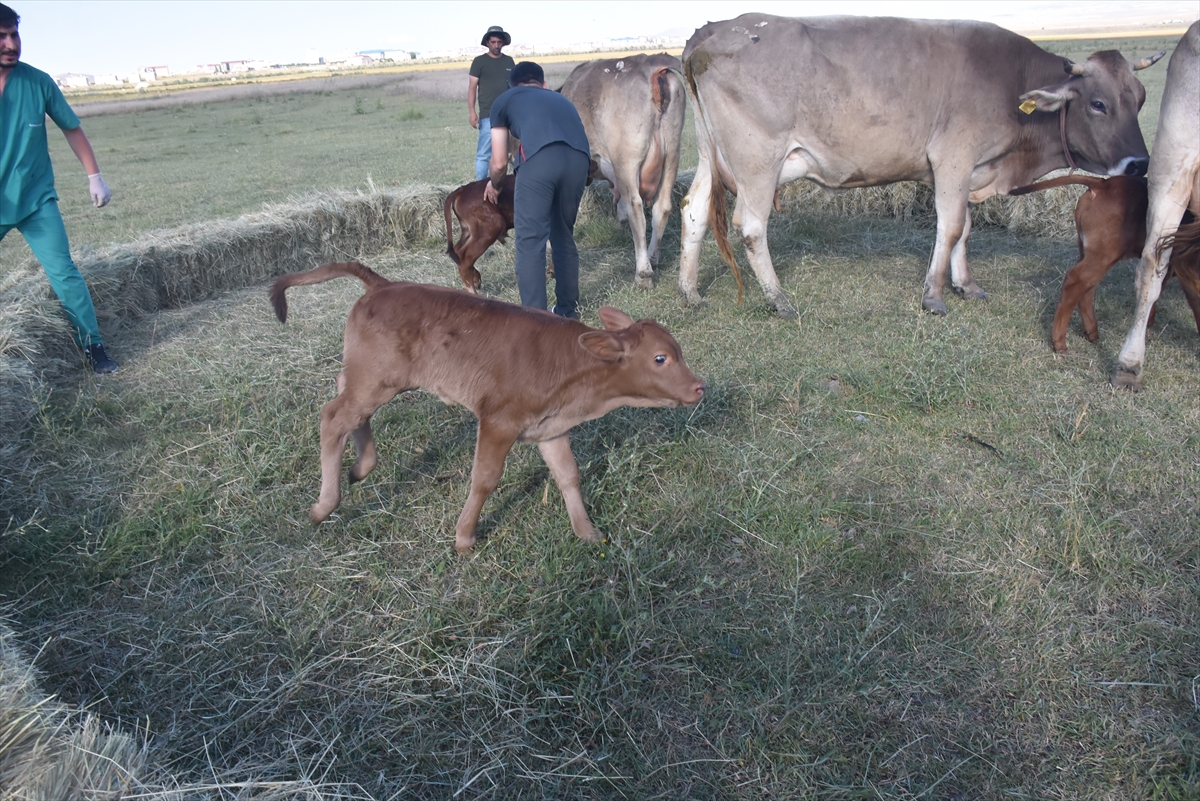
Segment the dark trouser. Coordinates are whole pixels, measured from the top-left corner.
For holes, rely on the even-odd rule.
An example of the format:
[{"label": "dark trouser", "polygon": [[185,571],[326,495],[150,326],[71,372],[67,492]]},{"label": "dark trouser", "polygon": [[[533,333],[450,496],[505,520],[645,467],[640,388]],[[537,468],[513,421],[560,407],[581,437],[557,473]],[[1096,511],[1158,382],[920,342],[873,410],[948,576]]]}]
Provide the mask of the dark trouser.
[{"label": "dark trouser", "polygon": [[515,267],[521,304],[547,310],[546,267],[546,242],[550,242],[553,249],[556,303],[553,311],[561,316],[577,318],[579,261],[573,231],[589,168],[589,156],[563,143],[555,143],[541,149],[518,169],[514,197]]}]

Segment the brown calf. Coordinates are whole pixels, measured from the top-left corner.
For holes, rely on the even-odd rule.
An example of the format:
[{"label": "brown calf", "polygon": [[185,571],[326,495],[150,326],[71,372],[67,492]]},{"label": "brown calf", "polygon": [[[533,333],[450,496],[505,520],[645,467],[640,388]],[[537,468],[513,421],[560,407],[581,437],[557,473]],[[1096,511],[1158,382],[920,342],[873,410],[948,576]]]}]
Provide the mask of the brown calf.
[{"label": "brown calf", "polygon": [[[1088,187],[1088,191],[1079,197],[1074,211],[1080,260],[1065,276],[1051,331],[1052,348],[1058,352],[1066,352],[1066,332],[1072,313],[1079,308],[1086,339],[1096,341],[1099,335],[1094,306],[1095,289],[1101,280],[1119,260],[1141,256],[1146,234],[1147,194],[1146,180],[1140,177],[1120,176],[1105,178],[1082,175],[1067,175],[1010,190],[1009,195],[1021,195],[1054,187],[1076,184]],[[1184,289],[1200,330],[1200,296],[1185,281]]]},{"label": "brown calf", "polygon": [[337,378],[338,396],[322,408],[320,430],[322,483],[319,497],[309,514],[314,525],[326,519],[340,502],[340,467],[347,438],[353,435],[357,458],[349,473],[350,481],[362,480],[378,462],[369,424],[373,413],[400,392],[419,388],[433,393],[447,403],[470,408],[479,421],[469,497],[457,521],[455,547],[461,552],[473,547],[480,508],[499,483],[506,455],[517,440],[536,442],[564,498],[574,533],[585,541],[600,539],[583,506],[577,466],[569,445],[568,431],[578,423],[599,417],[620,406],[689,406],[702,400],[706,385],[687,368],[677,341],[654,320],[634,321],[616,308],[601,307],[602,331],[552,314],[437,286],[389,281],[358,262],[327,264],[310,271],[282,276],[270,287],[269,296],[280,322],[287,321],[286,291],[290,286],[314,284],[342,276],[358,277],[367,290],[351,309],[344,332],[343,370]]},{"label": "brown calf", "polygon": [[[481,275],[473,265],[494,242],[506,242],[507,231],[513,228],[515,173],[505,177],[496,205],[484,199],[484,191],[488,183],[486,178],[461,186],[450,193],[445,200],[444,209],[448,245],[447,254],[456,264],[463,284],[471,293],[478,293],[481,286]],[[457,217],[461,231],[460,239],[454,244],[451,211]]]}]

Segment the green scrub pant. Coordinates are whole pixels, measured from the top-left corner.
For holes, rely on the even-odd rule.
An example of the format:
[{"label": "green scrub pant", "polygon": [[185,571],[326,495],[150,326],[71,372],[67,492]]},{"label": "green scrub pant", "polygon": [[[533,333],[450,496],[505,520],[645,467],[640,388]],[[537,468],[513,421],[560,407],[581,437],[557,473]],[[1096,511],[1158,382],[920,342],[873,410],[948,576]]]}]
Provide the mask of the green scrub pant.
[{"label": "green scrub pant", "polygon": [[14,225],[0,225],[0,241],[14,228],[22,234],[34,255],[41,264],[74,329],[75,342],[82,348],[102,343],[92,299],[84,279],[70,256],[67,234],[56,199],[52,199],[43,204],[38,210]]}]

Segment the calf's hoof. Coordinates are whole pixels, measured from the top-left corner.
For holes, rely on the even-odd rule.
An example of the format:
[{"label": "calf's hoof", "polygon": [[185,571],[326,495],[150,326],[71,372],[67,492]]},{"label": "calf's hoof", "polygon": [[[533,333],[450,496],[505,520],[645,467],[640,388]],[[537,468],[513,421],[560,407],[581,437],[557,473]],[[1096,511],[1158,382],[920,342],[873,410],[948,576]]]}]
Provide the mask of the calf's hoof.
[{"label": "calf's hoof", "polygon": [[931,313],[941,316],[947,316],[948,310],[943,300],[940,298],[929,296],[925,296],[922,301],[922,305],[925,310]]},{"label": "calf's hoof", "polygon": [[987,300],[987,293],[973,281],[971,281],[960,287],[954,287],[954,291],[962,298],[970,300]]},{"label": "calf's hoof", "polygon": [[316,526],[326,520],[332,512],[336,505],[328,508],[323,507],[320,503],[313,505],[310,509],[309,518],[312,525]]},{"label": "calf's hoof", "polygon": [[461,555],[466,555],[470,553],[477,541],[476,536],[472,535],[470,537],[456,536],[454,547],[457,553]]},{"label": "calf's hoof", "polygon": [[1066,353],[1068,349],[1065,340],[1058,340],[1052,341],[1052,348],[1055,352],[1060,353]]},{"label": "calf's hoof", "polygon": [[1119,364],[1112,380],[1113,387],[1128,389],[1137,392],[1143,389],[1142,373],[1140,369],[1129,368]]}]

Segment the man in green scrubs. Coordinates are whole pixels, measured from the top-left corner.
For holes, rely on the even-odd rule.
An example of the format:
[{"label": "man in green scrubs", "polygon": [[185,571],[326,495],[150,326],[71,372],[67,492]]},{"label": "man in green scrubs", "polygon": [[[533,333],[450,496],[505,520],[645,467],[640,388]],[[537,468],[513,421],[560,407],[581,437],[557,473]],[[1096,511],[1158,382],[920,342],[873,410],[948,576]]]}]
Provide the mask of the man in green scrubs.
[{"label": "man in green scrubs", "polygon": [[96,208],[106,205],[112,195],[99,170],[95,155],[78,119],[50,75],[20,62],[21,44],[18,28],[19,16],[9,7],[0,2],[0,240],[14,228],[20,231],[44,270],[73,327],[75,341],[84,352],[93,370],[100,375],[117,371],[118,365],[104,350],[90,291],[71,257],[65,228],[58,205],[46,131],[46,115],[63,131],[66,140],[88,174],[91,197]]}]

